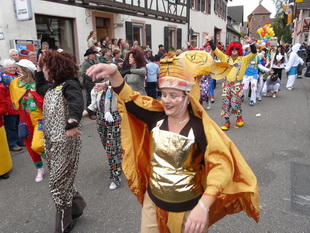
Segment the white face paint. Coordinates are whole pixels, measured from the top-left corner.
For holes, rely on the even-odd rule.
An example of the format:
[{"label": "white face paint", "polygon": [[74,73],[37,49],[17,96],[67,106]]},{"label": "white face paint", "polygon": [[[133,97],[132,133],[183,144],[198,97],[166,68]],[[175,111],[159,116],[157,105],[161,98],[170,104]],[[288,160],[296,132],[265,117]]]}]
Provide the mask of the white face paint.
[{"label": "white face paint", "polygon": [[237,50],[233,50],[231,54],[234,56],[238,55],[238,51]]}]

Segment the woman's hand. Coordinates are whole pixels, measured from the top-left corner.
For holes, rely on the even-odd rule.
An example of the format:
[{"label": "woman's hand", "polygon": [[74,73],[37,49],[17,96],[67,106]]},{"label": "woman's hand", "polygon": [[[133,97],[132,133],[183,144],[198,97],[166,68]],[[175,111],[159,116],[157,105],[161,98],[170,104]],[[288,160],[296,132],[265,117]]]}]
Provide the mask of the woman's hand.
[{"label": "woman's hand", "polygon": [[206,39],[207,42],[213,39],[212,36],[211,36],[208,34],[203,33],[203,38]]},{"label": "woman's hand", "polygon": [[66,135],[69,139],[69,137],[73,137],[77,138],[82,134],[81,131],[80,132],[76,126],[75,128],[74,128],[67,130],[66,131]]},{"label": "woman's hand", "polygon": [[92,66],[86,71],[86,73],[88,76],[92,76],[92,80],[95,81],[95,80],[100,78],[105,77],[105,80],[109,80],[112,87],[117,87],[121,85],[124,81],[124,80],[118,70],[116,65],[100,63]]},{"label": "woman's hand", "polygon": [[209,212],[201,207],[199,203],[198,203],[190,213],[186,221],[185,226],[184,233],[199,233],[203,232],[205,228],[209,221]]},{"label": "woman's hand", "polygon": [[184,233],[200,233],[204,231],[205,227],[209,225],[209,209],[213,204],[215,202],[216,198],[207,194],[203,194],[196,206],[194,208],[190,213],[186,221],[185,226]]},{"label": "woman's hand", "polygon": [[246,36],[245,35],[244,40],[245,42],[249,44],[253,43],[252,42],[252,39],[250,37]]},{"label": "woman's hand", "polygon": [[94,87],[94,91],[98,92],[102,90],[106,87],[106,83],[104,82],[102,83],[96,83]]},{"label": "woman's hand", "polygon": [[113,76],[117,71],[117,70],[116,66],[111,65],[102,63],[91,66],[86,72],[86,75],[91,76],[92,76],[92,80],[95,81],[100,78],[112,75]]}]

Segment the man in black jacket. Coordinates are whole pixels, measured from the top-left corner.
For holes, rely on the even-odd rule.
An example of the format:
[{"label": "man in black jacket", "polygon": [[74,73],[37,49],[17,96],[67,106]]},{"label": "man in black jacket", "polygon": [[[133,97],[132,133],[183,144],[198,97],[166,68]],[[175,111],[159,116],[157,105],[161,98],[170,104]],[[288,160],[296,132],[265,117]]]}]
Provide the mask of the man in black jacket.
[{"label": "man in black jacket", "polygon": [[[81,71],[83,79],[83,83],[86,90],[86,110],[91,103],[91,91],[95,84],[92,80],[92,78],[86,75],[86,73],[87,69],[94,65],[99,63],[98,59],[96,55],[98,53],[97,51],[92,49],[93,48],[88,48],[90,49],[87,49],[84,55],[86,58],[81,65]],[[95,114],[89,113],[89,118],[93,120],[97,119],[96,118]],[[96,81],[99,82],[101,81]]]}]

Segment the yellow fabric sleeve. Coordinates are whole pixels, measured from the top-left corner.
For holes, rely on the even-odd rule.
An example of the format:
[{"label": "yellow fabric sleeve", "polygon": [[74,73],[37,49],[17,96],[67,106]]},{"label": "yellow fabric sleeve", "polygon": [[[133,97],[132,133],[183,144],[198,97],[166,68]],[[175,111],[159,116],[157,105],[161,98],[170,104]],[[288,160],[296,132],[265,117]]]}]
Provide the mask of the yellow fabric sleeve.
[{"label": "yellow fabric sleeve", "polygon": [[20,78],[16,78],[12,80],[9,86],[10,94],[11,99],[13,104],[13,106],[17,111],[19,108],[19,101],[25,93],[26,92],[26,88],[25,86],[19,87],[18,84],[20,80]]},{"label": "yellow fabric sleeve", "polygon": [[214,53],[218,58],[221,62],[227,62],[227,61],[229,57],[218,49],[217,47],[214,51]]}]

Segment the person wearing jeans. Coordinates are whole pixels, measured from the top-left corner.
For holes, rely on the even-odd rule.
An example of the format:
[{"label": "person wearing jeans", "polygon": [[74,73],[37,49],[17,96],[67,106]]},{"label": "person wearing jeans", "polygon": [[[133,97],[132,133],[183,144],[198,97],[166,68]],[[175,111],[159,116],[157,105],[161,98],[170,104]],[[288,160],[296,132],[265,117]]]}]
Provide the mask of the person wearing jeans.
[{"label": "person wearing jeans", "polygon": [[6,87],[5,94],[5,98],[8,103],[8,114],[4,116],[4,124],[9,147],[10,151],[19,151],[23,149],[19,146],[24,146],[24,141],[18,137],[19,114],[19,110],[14,109],[11,99],[10,95],[9,86],[10,82],[19,76],[16,73],[16,65],[14,61],[10,59],[7,59],[3,61],[4,70],[5,71],[0,73],[0,82]]},{"label": "person wearing jeans", "polygon": [[152,56],[150,57],[149,58],[150,62],[146,65],[147,73],[147,82],[146,89],[147,95],[155,99],[157,98],[157,77],[160,72],[159,66],[155,63],[154,62],[154,57]]}]

